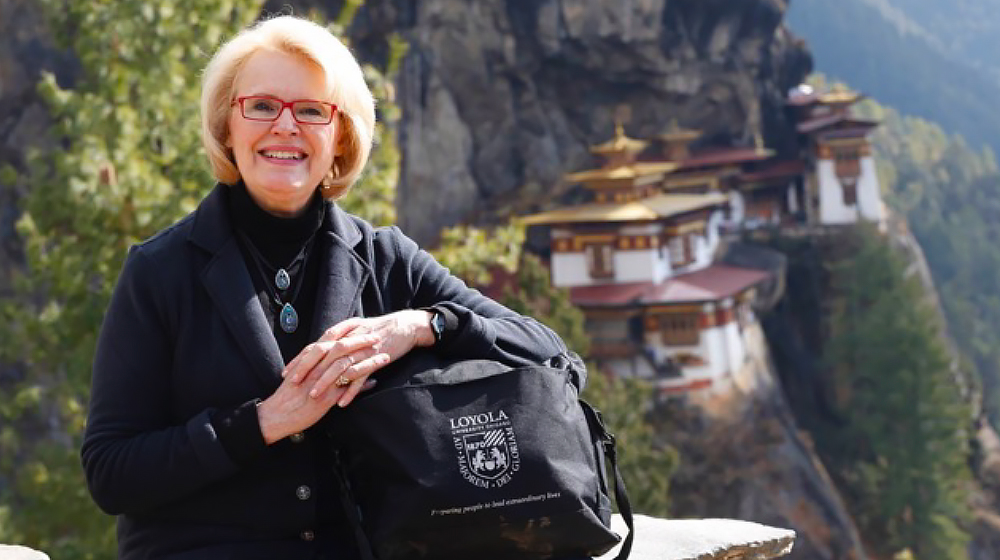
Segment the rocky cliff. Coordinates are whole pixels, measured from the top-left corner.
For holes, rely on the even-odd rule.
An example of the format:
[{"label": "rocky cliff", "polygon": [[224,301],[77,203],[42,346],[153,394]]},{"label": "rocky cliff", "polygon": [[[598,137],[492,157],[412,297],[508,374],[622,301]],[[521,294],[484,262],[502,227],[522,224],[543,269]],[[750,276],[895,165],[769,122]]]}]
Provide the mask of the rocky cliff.
[{"label": "rocky cliff", "polygon": [[[785,275],[785,295],[775,308],[764,316],[763,323],[774,364],[773,370],[780,380],[784,395],[799,426],[806,431],[821,432],[823,427],[842,422],[837,403],[843,395],[828,365],[823,362],[824,347],[830,337],[830,317],[836,295],[830,281],[831,264],[849,256],[850,244],[835,235],[808,239],[772,238],[766,242],[772,247],[779,247],[788,257],[789,265]],[[972,453],[968,460],[974,479],[968,487],[968,515],[961,527],[972,537],[967,550],[970,560],[1000,559],[1000,464],[1000,438],[982,413],[980,391],[959,366],[961,359],[947,331],[943,314],[940,310],[943,337],[952,355],[952,376],[970,410],[968,427]],[[904,220],[894,216],[890,220],[886,235],[908,264],[905,274],[916,275],[923,287],[923,295],[934,306],[939,297],[921,248]]]},{"label": "rocky cliff", "polygon": [[[702,142],[718,145],[747,145],[759,131],[772,149],[790,150],[794,138],[781,106],[785,92],[803,79],[812,66],[807,49],[782,26],[785,0],[625,0],[598,2],[587,0],[367,0],[350,31],[357,52],[376,63],[387,53],[387,38],[396,32],[410,45],[397,80],[397,99],[403,111],[399,134],[403,160],[398,202],[403,227],[421,241],[431,241],[440,227],[475,217],[484,218],[513,197],[544,194],[560,187],[561,174],[593,163],[586,147],[609,138],[618,106],[631,107],[628,134],[642,138],[661,133],[671,121],[706,132]],[[728,398],[676,408],[662,420],[686,459],[673,486],[676,514],[688,516],[730,516],[794,529],[800,534],[792,558],[842,560],[864,558],[855,527],[805,436],[801,435],[778,386],[761,336],[757,354]],[[55,71],[63,84],[72,82],[74,61],[53,44],[30,0],[0,0],[0,162],[23,166],[24,151],[47,125],[45,110],[33,89],[40,69]],[[17,193],[0,185],[0,293],[20,252],[13,233]],[[984,496],[982,523],[996,525],[995,496]],[[291,1],[299,13],[313,6],[335,11],[338,1]],[[788,304],[821,311],[821,293]],[[795,378],[784,378],[787,387],[809,380],[809,364]],[[808,338],[810,325],[784,324]],[[807,346],[785,348],[783,352],[810,352]],[[799,405],[812,406],[805,391]]]},{"label": "rocky cliff", "polygon": [[[633,137],[649,137],[661,132],[673,121],[705,131],[704,142],[720,145],[749,143],[761,131],[770,147],[789,149],[792,137],[781,106],[785,92],[800,81],[812,67],[807,49],[782,26],[785,0],[624,0],[620,2],[593,2],[589,0],[479,0],[470,3],[447,0],[367,0],[349,33],[361,57],[377,62],[386,56],[388,36],[397,33],[409,44],[397,82],[398,100],[404,112],[399,135],[403,158],[399,195],[400,224],[420,241],[432,242],[440,226],[492,215],[490,210],[523,193],[545,193],[558,188],[561,174],[592,163],[587,147],[610,137],[617,107],[632,108],[626,128]],[[55,72],[63,84],[72,83],[75,65],[72,56],[57,49],[31,0],[0,0],[0,161],[22,165],[25,152],[46,125],[46,113],[33,88],[42,69]],[[0,190],[0,263],[20,259],[12,230],[15,194],[7,188]],[[290,4],[297,14],[316,9],[335,14],[342,1],[297,0],[265,3],[271,12]]]},{"label": "rocky cliff", "polygon": [[386,52],[385,41],[390,34],[399,33],[409,46],[398,79],[398,100],[404,112],[399,135],[403,158],[399,195],[400,217],[405,230],[422,242],[432,241],[440,227],[483,215],[513,197],[558,188],[561,174],[592,163],[587,147],[610,138],[617,106],[626,105],[632,109],[626,132],[641,139],[663,132],[672,120],[705,131],[704,141],[719,145],[752,144],[755,133],[762,132],[770,147],[787,148],[793,140],[781,106],[786,91],[802,80],[812,65],[807,49],[782,26],[785,0],[630,0],[595,2],[588,0],[479,0],[470,3],[447,0],[367,0],[351,31],[360,53],[372,59]]},{"label": "rocky cliff", "polygon": [[683,517],[733,517],[796,530],[796,544],[788,558],[792,560],[863,560],[867,558],[857,529],[822,463],[818,460],[808,434],[800,431],[785,398],[769,354],[768,346],[761,329],[749,329],[746,336],[750,358],[734,376],[732,390],[712,397],[689,397],[687,401],[670,401],[653,413],[661,435],[679,450],[681,464],[672,481],[671,492],[672,514]]}]

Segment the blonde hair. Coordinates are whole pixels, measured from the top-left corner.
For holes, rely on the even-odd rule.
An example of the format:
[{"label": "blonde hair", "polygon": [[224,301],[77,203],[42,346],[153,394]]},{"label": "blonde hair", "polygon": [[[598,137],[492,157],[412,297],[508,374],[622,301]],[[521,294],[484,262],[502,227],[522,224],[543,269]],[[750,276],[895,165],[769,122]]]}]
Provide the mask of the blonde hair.
[{"label": "blonde hair", "polygon": [[326,79],[328,100],[338,106],[337,125],[340,129],[336,155],[330,170],[323,179],[321,191],[324,197],[335,199],[346,193],[360,175],[368,159],[373,141],[375,121],[375,102],[359,64],[344,44],[323,27],[313,22],[292,16],[284,15],[261,21],[242,31],[219,48],[206,67],[202,79],[201,111],[202,139],[214,177],[221,183],[236,184],[241,177],[230,149],[226,145],[229,134],[228,120],[235,93],[235,83],[246,61],[259,50],[271,50],[301,57],[320,68]]}]

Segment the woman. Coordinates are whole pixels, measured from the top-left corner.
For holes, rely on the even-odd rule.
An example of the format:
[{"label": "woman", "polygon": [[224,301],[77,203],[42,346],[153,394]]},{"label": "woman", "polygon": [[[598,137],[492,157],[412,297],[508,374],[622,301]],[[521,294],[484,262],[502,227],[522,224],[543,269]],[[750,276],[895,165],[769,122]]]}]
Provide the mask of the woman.
[{"label": "woman", "polygon": [[488,358],[512,364],[539,362],[566,350],[557,336],[534,320],[516,314],[466,287],[395,228],[375,229],[332,203],[352,186],[368,159],[374,125],[374,103],[357,62],[340,42],[317,24],[286,16],[266,20],[239,34],[217,52],[204,73],[202,101],[203,140],[218,184],[192,214],[130,250],[103,323],[95,360],[91,403],[82,456],[91,494],[102,509],[118,516],[119,558],[355,558],[352,538],[331,485],[328,426],[322,419],[331,408],[348,406],[378,370],[416,347],[429,347],[445,356]]}]

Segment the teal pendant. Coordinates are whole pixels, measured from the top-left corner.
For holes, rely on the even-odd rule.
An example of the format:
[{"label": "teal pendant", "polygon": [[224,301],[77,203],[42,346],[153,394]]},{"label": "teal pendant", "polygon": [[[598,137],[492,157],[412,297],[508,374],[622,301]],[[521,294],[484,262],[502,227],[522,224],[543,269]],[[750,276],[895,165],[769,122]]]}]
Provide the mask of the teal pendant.
[{"label": "teal pendant", "polygon": [[286,270],[282,268],[283,269],[279,269],[275,276],[275,284],[279,290],[283,291],[288,289],[290,285],[290,277]]},{"label": "teal pendant", "polygon": [[296,331],[299,323],[298,315],[296,311],[290,303],[285,303],[280,313],[279,320],[280,325],[283,331],[290,334]]}]

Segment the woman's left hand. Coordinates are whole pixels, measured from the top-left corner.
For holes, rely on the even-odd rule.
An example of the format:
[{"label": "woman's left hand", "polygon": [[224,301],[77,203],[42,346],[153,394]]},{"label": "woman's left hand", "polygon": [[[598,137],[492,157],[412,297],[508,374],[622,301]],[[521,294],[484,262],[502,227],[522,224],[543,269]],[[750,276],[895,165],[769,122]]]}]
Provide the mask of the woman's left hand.
[{"label": "woman's left hand", "polygon": [[314,398],[321,398],[328,388],[334,385],[349,386],[336,405],[346,407],[363,389],[367,378],[374,372],[369,368],[358,368],[352,367],[374,355],[386,354],[389,358],[382,367],[404,355],[415,347],[433,345],[434,336],[430,326],[431,313],[423,310],[402,310],[379,317],[361,318],[350,318],[329,328],[317,342],[334,342],[348,335],[373,334],[379,340],[367,348],[353,354],[337,355],[323,350],[325,345],[314,344],[311,351],[301,354],[285,367],[283,376],[295,383],[301,383],[309,379],[317,379],[309,395]]}]

